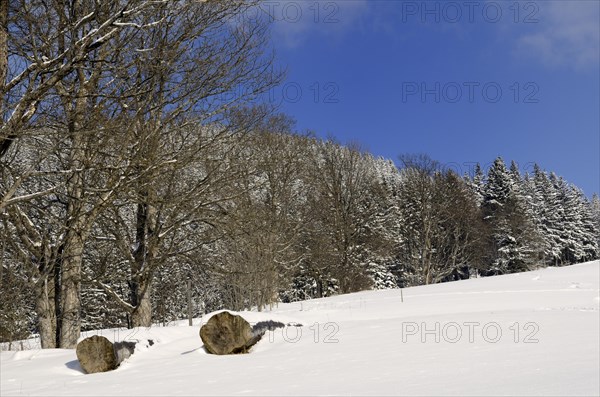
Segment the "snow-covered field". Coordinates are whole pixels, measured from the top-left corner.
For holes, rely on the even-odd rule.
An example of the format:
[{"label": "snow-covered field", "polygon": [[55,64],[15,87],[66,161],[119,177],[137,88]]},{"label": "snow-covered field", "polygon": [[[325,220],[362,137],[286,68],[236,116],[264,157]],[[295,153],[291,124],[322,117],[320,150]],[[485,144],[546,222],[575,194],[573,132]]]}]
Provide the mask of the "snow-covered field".
[{"label": "snow-covered field", "polygon": [[[1,395],[117,395],[121,396],[180,395],[600,395],[599,301],[600,261],[561,268],[550,268],[531,272],[404,289],[402,303],[400,290],[371,291],[282,305],[270,312],[242,312],[250,323],[268,319],[301,323],[303,327],[289,327],[268,333],[247,355],[217,356],[206,354],[198,334],[202,319],[196,320],[192,328],[186,322],[173,326],[131,330],[105,330],[97,332],[111,339],[141,341],[134,355],[113,372],[88,375],[82,373],[73,350],[35,350],[1,353]],[[153,339],[155,345],[147,347],[147,339]]]}]

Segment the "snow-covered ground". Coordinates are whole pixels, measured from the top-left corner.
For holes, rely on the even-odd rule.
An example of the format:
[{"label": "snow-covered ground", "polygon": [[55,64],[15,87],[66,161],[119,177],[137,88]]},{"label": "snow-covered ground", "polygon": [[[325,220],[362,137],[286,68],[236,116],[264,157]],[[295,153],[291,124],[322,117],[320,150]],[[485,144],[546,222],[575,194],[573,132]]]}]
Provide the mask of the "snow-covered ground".
[{"label": "snow-covered ground", "polygon": [[[270,332],[246,355],[216,356],[205,353],[198,335],[202,318],[189,328],[186,321],[174,326],[131,330],[105,330],[97,332],[111,339],[141,341],[135,353],[116,370],[108,373],[87,375],[82,373],[73,350],[35,350],[1,353],[1,395],[117,395],[121,396],[184,395],[600,395],[599,301],[600,261],[561,268],[550,268],[531,272],[404,289],[402,303],[400,290],[372,291],[280,305],[271,312],[241,312],[250,323],[268,319],[301,323],[304,327],[289,327]],[[147,338],[156,343],[147,347]]]}]

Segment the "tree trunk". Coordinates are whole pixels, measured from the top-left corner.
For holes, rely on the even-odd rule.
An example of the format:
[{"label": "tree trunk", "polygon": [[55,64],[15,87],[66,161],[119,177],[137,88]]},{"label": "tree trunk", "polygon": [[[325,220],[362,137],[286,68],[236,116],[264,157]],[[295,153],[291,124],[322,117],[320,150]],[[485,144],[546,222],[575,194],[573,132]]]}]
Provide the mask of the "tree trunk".
[{"label": "tree trunk", "polygon": [[135,261],[132,263],[131,302],[135,308],[132,314],[132,326],[135,327],[139,326],[148,327],[152,325],[152,318],[151,287],[153,271],[152,270],[156,239],[157,238],[154,234],[156,230],[156,208],[148,203],[153,202],[154,195],[151,187],[145,189],[142,195],[145,199],[145,203],[139,203],[137,210],[136,235],[136,249],[134,253]]},{"label": "tree trunk", "polygon": [[68,233],[72,235],[67,241],[63,253],[63,260],[61,264],[61,307],[60,348],[75,348],[80,334],[80,300],[81,270],[84,241],[82,237],[72,229]]},{"label": "tree trunk", "polygon": [[38,315],[38,329],[40,336],[41,346],[43,349],[50,348],[56,348],[56,317],[54,301],[54,296],[55,292],[54,287],[54,283],[45,276],[44,280],[39,282],[36,286],[36,311]]},{"label": "tree trunk", "polygon": [[188,325],[191,326],[193,325],[193,313],[192,288],[192,284],[191,280],[188,275],[187,285],[187,289],[188,319]]},{"label": "tree trunk", "polygon": [[67,185],[67,190],[69,199],[66,216],[68,222],[61,259],[61,289],[60,338],[59,347],[64,348],[75,348],[80,334],[80,294],[82,259],[87,232],[90,228],[90,220],[83,214],[84,182],[81,171],[85,166],[86,159],[84,138],[82,135],[84,130],[82,121],[87,107],[87,90],[85,76],[82,71],[78,70],[80,85],[78,94],[69,124],[69,131],[71,143],[70,166],[74,172]]},{"label": "tree trunk", "polygon": [[323,282],[319,275],[319,277],[317,281],[317,296],[318,298],[322,298],[323,296]]},{"label": "tree trunk", "polygon": [[152,324],[152,319],[151,286],[148,284],[144,286],[139,286],[135,292],[137,297],[137,305],[135,309],[132,313],[131,319],[132,327],[150,327]]},{"label": "tree trunk", "polygon": [[[0,0],[0,115],[4,112],[4,107],[6,99],[5,97],[6,93],[5,90],[8,67],[8,4],[9,0]],[[7,151],[11,141],[8,136],[0,136],[0,157]],[[2,127],[4,123],[4,119],[0,116],[0,127]],[[4,135],[1,131],[0,134]]]}]

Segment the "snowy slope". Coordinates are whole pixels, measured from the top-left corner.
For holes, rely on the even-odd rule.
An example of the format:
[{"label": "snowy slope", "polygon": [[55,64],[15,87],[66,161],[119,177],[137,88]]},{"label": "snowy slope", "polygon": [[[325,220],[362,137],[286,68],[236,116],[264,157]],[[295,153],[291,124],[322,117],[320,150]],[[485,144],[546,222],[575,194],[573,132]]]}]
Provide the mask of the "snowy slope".
[{"label": "snowy slope", "polygon": [[191,328],[184,322],[177,326],[130,330],[105,330],[101,333],[110,339],[155,340],[151,348],[142,343],[136,353],[113,372],[89,375],[82,374],[73,350],[36,350],[1,353],[1,395],[127,395],[136,396],[165,395],[535,395],[600,395],[599,302],[599,261],[581,265],[404,289],[402,302],[399,290],[373,291],[282,305],[270,312],[241,314],[252,322],[269,319],[302,323],[303,327],[289,327],[268,333],[249,355],[216,356],[205,354],[198,334],[202,318]]}]

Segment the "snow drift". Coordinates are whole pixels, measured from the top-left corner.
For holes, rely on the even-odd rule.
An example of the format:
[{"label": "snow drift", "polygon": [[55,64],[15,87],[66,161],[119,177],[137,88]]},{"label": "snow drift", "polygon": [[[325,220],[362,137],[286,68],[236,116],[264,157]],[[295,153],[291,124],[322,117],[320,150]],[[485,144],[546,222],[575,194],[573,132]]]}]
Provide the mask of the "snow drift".
[{"label": "snow drift", "polygon": [[268,332],[248,355],[216,356],[206,353],[198,336],[200,326],[209,316],[196,320],[191,328],[184,321],[172,326],[129,330],[106,330],[85,333],[82,338],[98,333],[112,340],[154,341],[154,345],[139,343],[134,354],[112,372],[84,375],[72,350],[33,350],[1,353],[1,395],[311,395],[600,395],[599,288],[599,260],[579,265],[404,289],[402,303],[399,290],[371,291],[281,305],[270,312],[241,312],[242,316],[251,323],[273,320],[291,325]]}]

